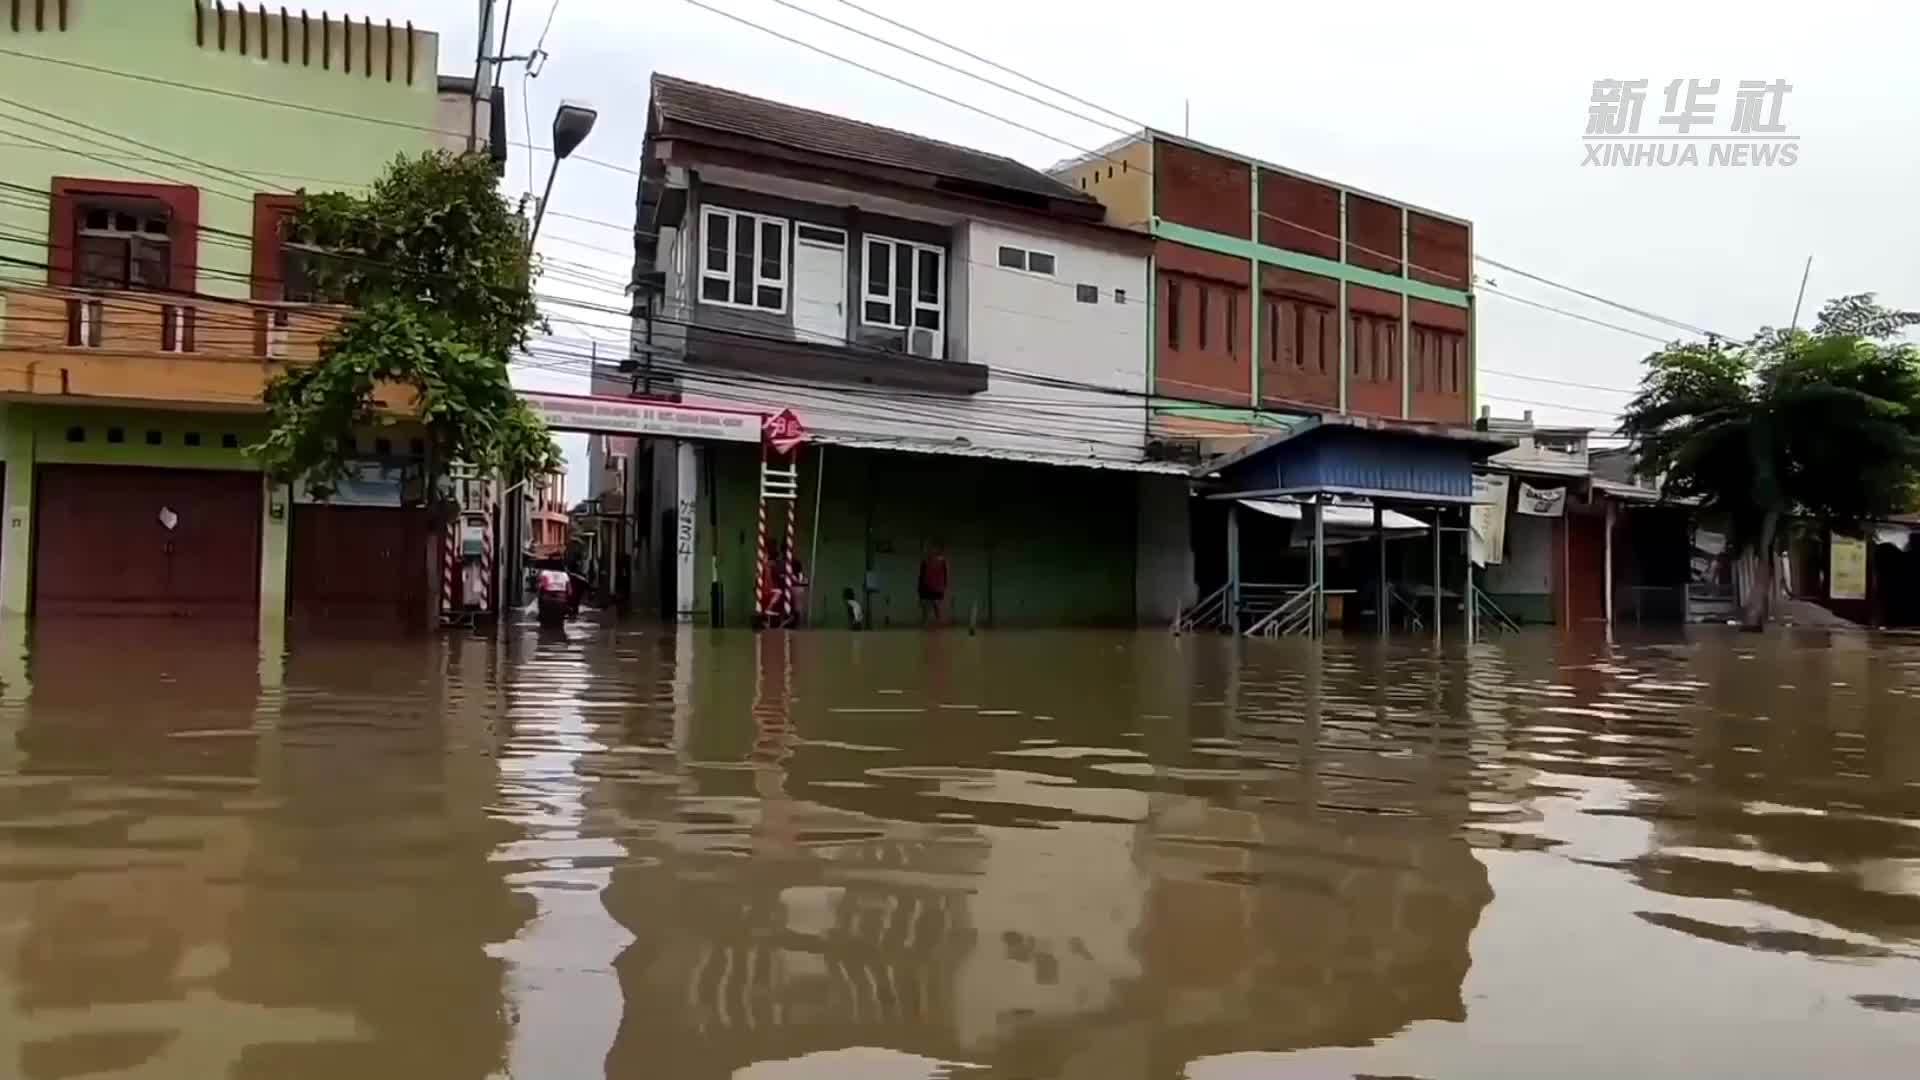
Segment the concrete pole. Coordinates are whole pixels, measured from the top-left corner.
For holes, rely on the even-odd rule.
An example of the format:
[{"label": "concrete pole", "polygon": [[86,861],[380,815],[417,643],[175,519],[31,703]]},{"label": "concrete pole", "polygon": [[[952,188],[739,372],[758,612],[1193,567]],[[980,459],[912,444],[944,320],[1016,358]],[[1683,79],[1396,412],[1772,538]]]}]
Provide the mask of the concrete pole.
[{"label": "concrete pole", "polygon": [[1605,518],[1604,557],[1603,579],[1605,594],[1605,621],[1610,636],[1614,623],[1615,598],[1614,593],[1614,555],[1615,503],[1613,499],[1607,498],[1604,503]]},{"label": "concrete pole", "polygon": [[1465,526],[1463,533],[1463,559],[1464,573],[1463,594],[1466,634],[1466,643],[1471,646],[1477,642],[1478,626],[1477,600],[1474,585],[1474,565],[1472,559],[1472,537],[1471,508],[1463,510]]},{"label": "concrete pole", "polygon": [[1324,508],[1317,495],[1310,505],[1313,521],[1312,562],[1313,616],[1312,623],[1314,638],[1319,639],[1324,637],[1326,627],[1325,558]]},{"label": "concrete pole", "polygon": [[1383,639],[1390,633],[1390,602],[1388,590],[1386,535],[1384,524],[1384,510],[1376,503],[1373,513],[1378,562],[1378,577],[1376,601],[1378,631]]},{"label": "concrete pole", "polygon": [[[465,144],[466,153],[475,153],[478,148],[480,126],[479,115],[484,89],[492,82],[488,76],[489,55],[492,51],[494,0],[480,0],[474,78],[469,109],[469,128]],[[491,98],[489,93],[486,97],[490,104]]]},{"label": "concrete pole", "polygon": [[1562,544],[1562,566],[1561,587],[1562,625],[1563,631],[1570,631],[1572,627],[1571,606],[1571,572],[1570,549],[1571,518],[1563,502],[1562,515],[1559,521]]},{"label": "concrete pole", "polygon": [[1229,500],[1227,504],[1227,565],[1228,581],[1226,623],[1236,635],[1240,630],[1239,619],[1241,586],[1240,573],[1240,543],[1237,510],[1237,502]]},{"label": "concrete pole", "polygon": [[1432,554],[1433,585],[1432,610],[1434,642],[1437,648],[1442,642],[1441,621],[1443,613],[1442,580],[1442,541],[1441,520],[1442,508],[1436,505],[1433,512],[1432,533],[1433,537]]}]

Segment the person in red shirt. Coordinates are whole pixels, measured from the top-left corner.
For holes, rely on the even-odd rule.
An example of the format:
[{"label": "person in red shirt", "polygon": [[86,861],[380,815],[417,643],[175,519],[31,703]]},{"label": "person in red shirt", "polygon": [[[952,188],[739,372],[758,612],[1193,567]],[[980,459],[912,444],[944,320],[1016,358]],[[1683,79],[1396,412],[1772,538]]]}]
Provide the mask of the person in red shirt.
[{"label": "person in red shirt", "polygon": [[944,607],[949,585],[949,568],[942,544],[936,542],[923,558],[919,569],[918,590],[923,625],[937,625],[944,617]]}]

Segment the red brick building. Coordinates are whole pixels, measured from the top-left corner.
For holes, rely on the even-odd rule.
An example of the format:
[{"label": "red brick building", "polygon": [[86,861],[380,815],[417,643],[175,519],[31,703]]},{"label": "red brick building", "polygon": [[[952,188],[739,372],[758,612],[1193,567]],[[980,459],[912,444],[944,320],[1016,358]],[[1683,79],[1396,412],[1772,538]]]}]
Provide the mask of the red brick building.
[{"label": "red brick building", "polygon": [[1465,426],[1473,416],[1474,361],[1470,223],[1156,131],[1147,131],[1056,167],[1054,175],[1106,202],[1110,220],[1154,235],[1149,366],[1153,435],[1165,440],[1227,441],[1286,427],[1306,415],[1337,413]]}]

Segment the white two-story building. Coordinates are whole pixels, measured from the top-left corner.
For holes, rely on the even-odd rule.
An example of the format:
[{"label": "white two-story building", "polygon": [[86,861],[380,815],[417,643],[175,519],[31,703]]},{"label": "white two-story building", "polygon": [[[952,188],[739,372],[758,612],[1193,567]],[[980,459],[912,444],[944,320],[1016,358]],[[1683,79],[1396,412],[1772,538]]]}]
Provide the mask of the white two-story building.
[{"label": "white two-story building", "polygon": [[[845,589],[862,599],[875,626],[916,621],[919,572],[928,552],[942,551],[949,569],[947,616],[957,622],[1086,624],[1166,621],[1191,587],[1185,467],[1146,460],[1149,237],[1107,223],[1103,206],[1087,194],[1005,157],[659,75],[654,78],[638,199],[632,357],[595,369],[595,395],[657,399],[770,414],[790,409],[806,427],[793,545],[812,582],[805,604],[814,623],[841,622]],[[621,482],[634,600],[644,609],[743,623],[752,614],[759,538],[761,448],[747,441],[596,437],[590,450],[596,497]]]}]

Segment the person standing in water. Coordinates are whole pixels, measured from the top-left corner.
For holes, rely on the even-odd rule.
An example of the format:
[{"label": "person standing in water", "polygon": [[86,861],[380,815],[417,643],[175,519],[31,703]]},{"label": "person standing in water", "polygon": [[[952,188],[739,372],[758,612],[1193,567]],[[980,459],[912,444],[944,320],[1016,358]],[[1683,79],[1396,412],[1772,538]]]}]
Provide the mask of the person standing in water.
[{"label": "person standing in water", "polygon": [[942,544],[935,542],[921,561],[918,582],[918,591],[923,625],[938,625],[944,617],[944,607],[949,585],[949,567]]}]

